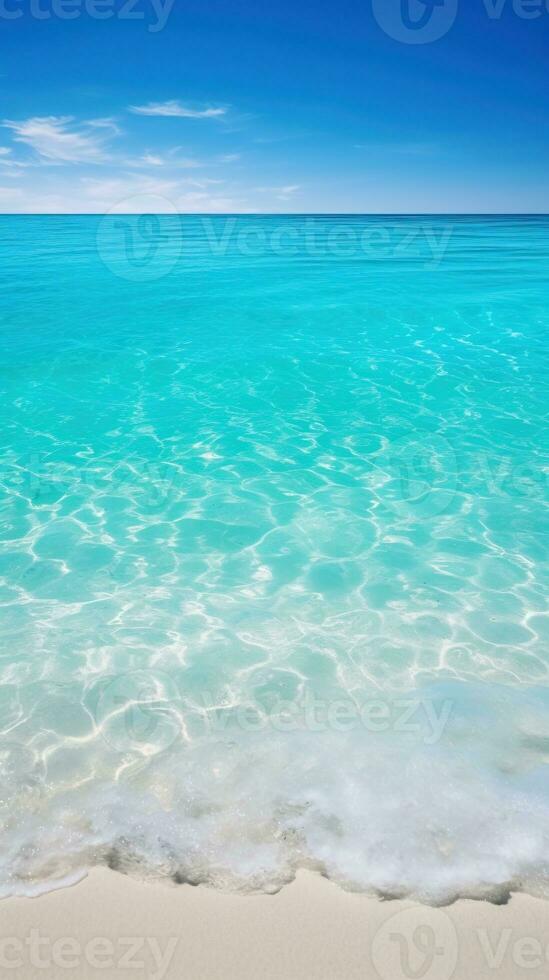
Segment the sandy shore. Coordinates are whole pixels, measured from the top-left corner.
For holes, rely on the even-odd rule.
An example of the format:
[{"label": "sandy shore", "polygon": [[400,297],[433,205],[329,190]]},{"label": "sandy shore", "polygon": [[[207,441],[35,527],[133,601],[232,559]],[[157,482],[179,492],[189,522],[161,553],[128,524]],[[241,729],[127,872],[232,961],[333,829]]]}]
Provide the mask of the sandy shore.
[{"label": "sandy shore", "polygon": [[505,906],[463,900],[446,909],[432,909],[409,902],[383,902],[346,892],[318,876],[305,872],[276,896],[233,896],[198,887],[141,883],[105,869],[96,869],[77,885],[33,899],[11,899],[0,902],[0,978],[18,980],[73,978],[146,978],[150,980],[320,980],[451,980],[481,980],[485,978],[545,978],[549,975],[549,903],[516,894]]}]

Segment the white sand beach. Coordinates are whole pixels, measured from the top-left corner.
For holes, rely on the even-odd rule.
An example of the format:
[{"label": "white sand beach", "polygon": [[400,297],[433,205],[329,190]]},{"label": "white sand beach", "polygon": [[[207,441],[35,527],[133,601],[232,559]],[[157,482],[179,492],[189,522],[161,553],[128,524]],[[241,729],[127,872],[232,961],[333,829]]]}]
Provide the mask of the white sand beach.
[{"label": "white sand beach", "polygon": [[105,869],[95,869],[79,884],[32,899],[8,899],[0,903],[0,976],[5,980],[43,980],[135,977],[150,980],[336,980],[462,980],[546,978],[549,967],[549,903],[519,893],[501,907],[486,902],[460,901],[447,908],[432,908],[405,901],[382,901],[345,891],[318,875],[301,871],[294,882],[275,895],[239,896],[187,885],[175,886],[139,881]]}]

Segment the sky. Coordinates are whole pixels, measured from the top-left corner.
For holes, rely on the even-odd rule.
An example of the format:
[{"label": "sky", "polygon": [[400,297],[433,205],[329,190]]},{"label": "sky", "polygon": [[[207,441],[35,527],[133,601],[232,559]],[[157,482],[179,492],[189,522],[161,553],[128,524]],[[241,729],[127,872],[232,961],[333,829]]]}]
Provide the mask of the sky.
[{"label": "sky", "polygon": [[148,198],[156,210],[188,212],[375,213],[549,213],[549,0],[264,0],[0,0],[0,212],[102,213],[109,210],[140,211]]}]

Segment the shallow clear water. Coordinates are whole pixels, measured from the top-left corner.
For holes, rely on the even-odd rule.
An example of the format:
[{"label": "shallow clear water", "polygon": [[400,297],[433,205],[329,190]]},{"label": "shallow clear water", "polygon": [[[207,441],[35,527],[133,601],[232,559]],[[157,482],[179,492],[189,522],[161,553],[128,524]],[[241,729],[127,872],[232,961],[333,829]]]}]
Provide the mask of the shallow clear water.
[{"label": "shallow clear water", "polygon": [[0,894],[35,892],[101,861],[123,870],[244,889],[277,889],[301,866],[315,867],[349,887],[440,900],[459,894],[500,895],[513,886],[547,894],[549,884],[549,620],[547,604],[547,366],[549,219],[217,217],[70,217],[0,217],[2,343],[0,513]]}]

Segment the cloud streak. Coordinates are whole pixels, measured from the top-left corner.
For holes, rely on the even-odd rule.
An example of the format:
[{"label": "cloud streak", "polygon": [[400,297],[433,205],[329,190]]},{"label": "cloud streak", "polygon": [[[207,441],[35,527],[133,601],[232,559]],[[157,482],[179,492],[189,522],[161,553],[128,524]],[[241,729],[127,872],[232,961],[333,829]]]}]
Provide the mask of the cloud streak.
[{"label": "cloud streak", "polygon": [[101,163],[109,159],[104,149],[105,136],[101,134],[101,126],[85,124],[75,127],[73,117],[47,116],[49,117],[31,117],[22,121],[5,120],[2,125],[14,133],[13,139],[28,146],[36,152],[40,158],[55,164],[82,163]]},{"label": "cloud streak", "polygon": [[301,189],[300,185],[295,184],[293,185],[289,185],[269,187],[260,187],[256,188],[256,192],[263,194],[274,194],[278,200],[285,201]]},{"label": "cloud streak", "polygon": [[196,119],[217,118],[225,115],[227,111],[225,107],[209,107],[201,110],[193,109],[183,105],[178,100],[170,100],[165,102],[150,102],[145,105],[139,106],[130,106],[129,111],[135,114],[146,116],[172,117]]},{"label": "cloud streak", "polygon": [[173,170],[202,168],[203,164],[198,160],[192,158],[176,156],[173,151],[169,151],[164,155],[156,153],[146,152],[139,157],[128,159],[126,165],[132,168],[162,167]]}]

